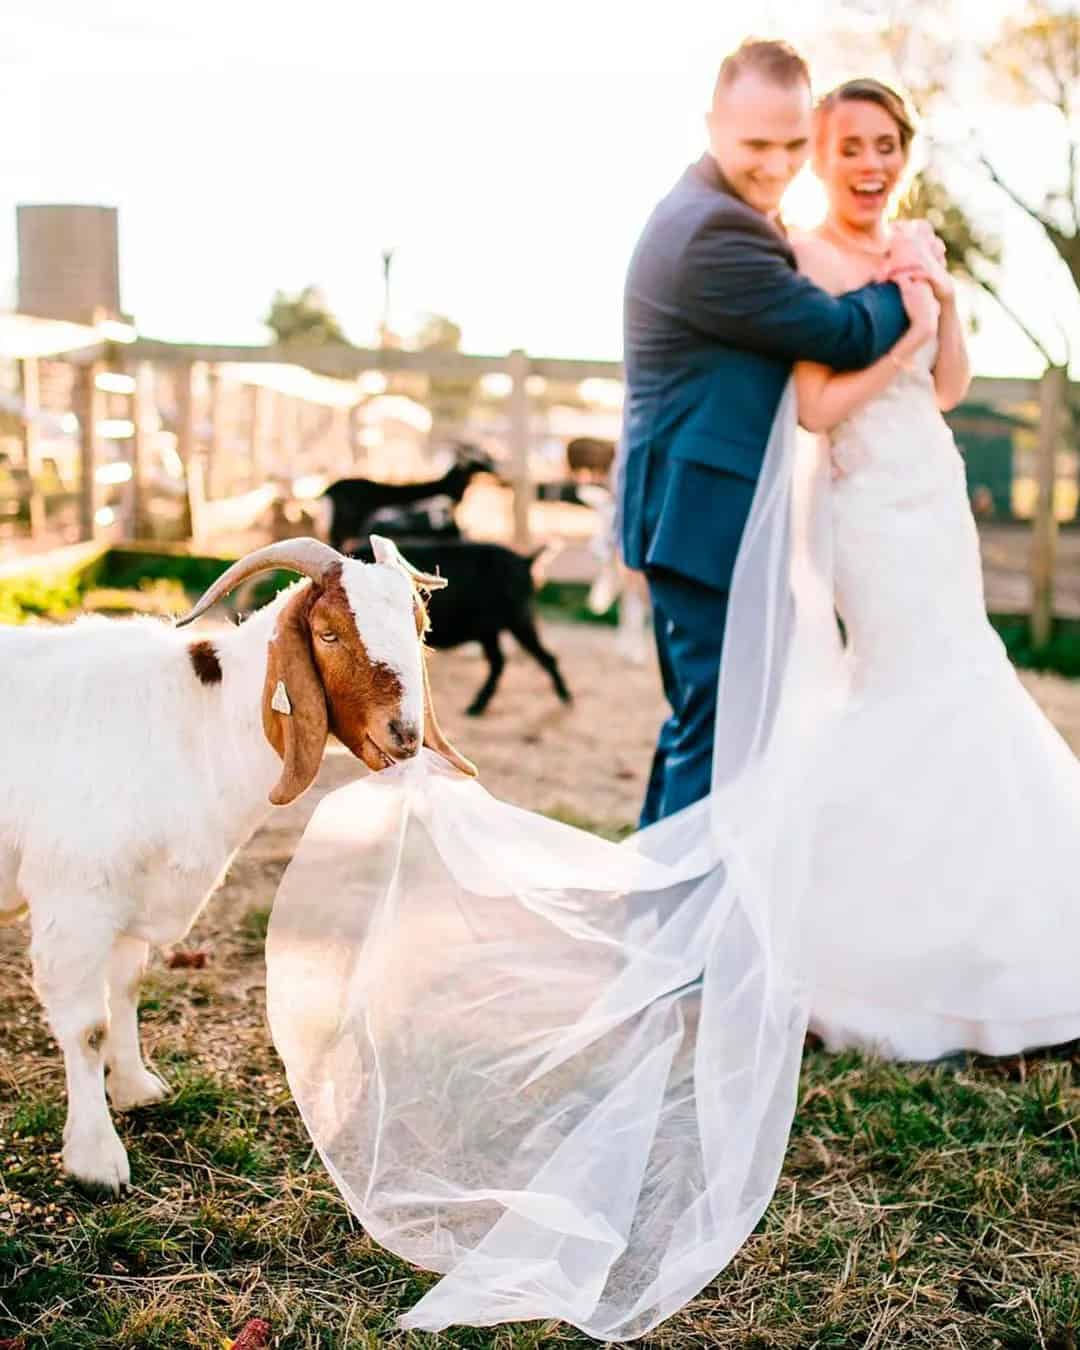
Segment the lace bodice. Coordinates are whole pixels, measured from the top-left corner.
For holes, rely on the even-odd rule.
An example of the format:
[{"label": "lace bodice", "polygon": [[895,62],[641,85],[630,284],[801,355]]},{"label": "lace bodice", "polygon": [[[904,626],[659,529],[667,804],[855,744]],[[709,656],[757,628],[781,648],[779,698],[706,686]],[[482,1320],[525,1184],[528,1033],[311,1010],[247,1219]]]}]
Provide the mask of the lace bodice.
[{"label": "lace bodice", "polygon": [[910,688],[913,682],[941,678],[949,670],[972,673],[986,662],[999,660],[1000,644],[986,620],[977,534],[968,501],[964,463],[937,404],[932,372],[937,346],[930,342],[916,354],[911,370],[900,372],[886,390],[833,430],[829,450],[837,471],[832,494],[837,602],[847,630],[856,687],[865,689]]},{"label": "lace bodice", "polygon": [[961,467],[954,439],[937,406],[932,372],[937,352],[937,341],[930,341],[915,354],[911,369],[900,371],[884,391],[833,429],[829,438],[830,453],[837,479],[858,490],[857,479],[872,469],[875,490],[886,489],[891,479],[899,493],[920,492],[942,486],[943,477],[952,479]]}]

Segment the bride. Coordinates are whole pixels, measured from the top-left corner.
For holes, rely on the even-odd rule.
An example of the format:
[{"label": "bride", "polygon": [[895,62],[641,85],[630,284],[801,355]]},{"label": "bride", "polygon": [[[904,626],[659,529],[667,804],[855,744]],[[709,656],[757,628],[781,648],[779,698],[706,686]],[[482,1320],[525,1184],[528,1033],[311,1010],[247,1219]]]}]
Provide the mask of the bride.
[{"label": "bride", "polygon": [[[953,407],[965,394],[969,375],[962,329],[948,282],[940,312],[927,285],[902,284],[913,325],[895,349],[870,370],[841,376],[808,364],[796,369],[800,421],[811,430],[825,431],[835,480],[831,494],[836,598],[847,636],[848,701],[816,778],[820,804],[803,925],[803,951],[812,986],[811,1022],[831,1048],[856,1043],[900,1059],[931,1059],[959,1048],[1003,1055],[1080,1036],[1080,1003],[1075,974],[1080,918],[1073,881],[1080,863],[1080,776],[1074,756],[1023,689],[986,617],[978,543],[960,457],[939,409]],[[824,98],[817,112],[815,167],[828,192],[830,211],[819,231],[796,246],[801,268],[827,289],[840,292],[866,284],[889,253],[886,206],[904,172],[914,129],[900,96],[877,81],[857,79]]]},{"label": "bride", "polygon": [[[830,1044],[870,1044],[891,1055],[927,1057],[965,1048],[1005,1052],[1080,1035],[1080,995],[1073,976],[1080,918],[1071,884],[1080,863],[1080,767],[1022,690],[985,618],[976,539],[959,458],[938,409],[959,397],[968,379],[961,332],[943,277],[934,275],[943,306],[905,280],[913,330],[880,364],[859,376],[799,368],[777,414],[734,574],[721,670],[712,793],[618,846],[499,801],[430,755],[351,784],[321,801],[276,897],[267,944],[269,1021],[296,1101],[329,1173],[372,1238],[442,1277],[401,1321],[414,1329],[559,1317],[602,1341],[635,1339],[676,1311],[715,1277],[754,1229],[775,1190],[795,1106],[804,1036],[810,1019]],[[837,291],[861,284],[888,252],[885,211],[912,138],[902,102],[865,81],[827,98],[819,116],[818,164],[832,201],[827,224],[801,246],[805,268]],[[826,441],[797,434],[797,411]]]}]

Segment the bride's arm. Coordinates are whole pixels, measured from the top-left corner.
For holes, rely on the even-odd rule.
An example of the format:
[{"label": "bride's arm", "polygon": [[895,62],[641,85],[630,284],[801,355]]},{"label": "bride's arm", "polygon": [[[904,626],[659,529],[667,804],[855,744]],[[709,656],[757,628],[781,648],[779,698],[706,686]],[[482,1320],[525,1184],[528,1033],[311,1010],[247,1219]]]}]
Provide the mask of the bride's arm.
[{"label": "bride's arm", "polygon": [[817,363],[799,362],[794,368],[800,425],[809,431],[819,433],[828,431],[883,391],[901,370],[907,367],[917,351],[935,332],[935,315],[928,289],[923,283],[912,283],[902,278],[897,280],[912,324],[888,353],[866,369],[841,374]]},{"label": "bride's arm", "polygon": [[[945,244],[930,232],[925,237],[929,240],[931,252],[926,259],[926,278],[940,306],[940,314],[937,331],[938,350],[933,373],[938,406],[943,411],[950,411],[964,399],[970,385],[971,373],[963,324],[957,308],[955,283],[947,269]],[[895,233],[910,236],[914,231],[926,231],[926,222],[899,222],[895,227]]]},{"label": "bride's arm", "polygon": [[933,372],[938,405],[942,411],[948,411],[956,407],[964,398],[970,385],[971,371],[963,325],[957,306],[954,292],[951,299],[942,304],[938,331],[939,349]]}]

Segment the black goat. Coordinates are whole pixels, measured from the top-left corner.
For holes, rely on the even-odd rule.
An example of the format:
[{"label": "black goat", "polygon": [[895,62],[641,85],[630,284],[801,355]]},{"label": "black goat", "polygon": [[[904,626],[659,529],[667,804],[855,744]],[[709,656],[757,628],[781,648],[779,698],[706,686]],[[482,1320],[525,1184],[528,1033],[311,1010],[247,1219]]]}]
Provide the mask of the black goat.
[{"label": "black goat", "polygon": [[[572,697],[563,679],[555,657],[543,646],[536,629],[533,611],[534,589],[532,567],[540,553],[527,557],[495,543],[472,541],[437,541],[412,537],[401,543],[402,552],[418,570],[445,576],[449,586],[432,594],[429,603],[430,630],[427,641],[435,649],[449,649],[470,641],[480,642],[490,667],[487,678],[466,711],[471,717],[483,713],[496,689],[505,664],[499,636],[506,630],[549,674],[559,699],[568,704]],[[354,556],[371,560],[370,546],[358,549]]]},{"label": "black goat", "polygon": [[455,505],[461,501],[472,478],[480,472],[495,473],[497,468],[490,456],[476,447],[459,446],[454,466],[439,479],[412,483],[386,483],[360,478],[343,479],[329,485],[322,495],[331,502],[332,516],[329,528],[329,543],[336,548],[343,551],[350,541],[364,539],[370,531],[371,516],[382,509],[403,506],[431,498],[449,497]]},{"label": "black goat", "polygon": [[455,502],[448,496],[424,498],[405,506],[389,506],[380,508],[367,519],[366,531],[396,539],[415,536],[444,541],[461,539],[462,535],[454,514]]}]

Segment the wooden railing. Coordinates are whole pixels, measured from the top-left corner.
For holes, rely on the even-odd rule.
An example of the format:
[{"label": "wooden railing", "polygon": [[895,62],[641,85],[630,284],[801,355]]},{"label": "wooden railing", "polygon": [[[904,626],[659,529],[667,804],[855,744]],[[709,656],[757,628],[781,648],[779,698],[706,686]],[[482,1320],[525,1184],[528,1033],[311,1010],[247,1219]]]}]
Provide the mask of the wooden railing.
[{"label": "wooden railing", "polygon": [[[143,534],[151,489],[147,449],[154,399],[153,372],[168,372],[174,395],[176,449],[186,473],[190,491],[188,534],[211,534],[219,518],[240,529],[268,505],[266,482],[275,469],[271,422],[281,414],[278,398],[265,388],[252,385],[247,474],[219,493],[215,481],[220,422],[214,372],[226,363],[295,365],[320,375],[349,381],[371,372],[391,377],[403,373],[472,381],[489,374],[503,374],[510,381],[505,406],[510,476],[514,489],[513,538],[520,547],[529,544],[529,508],[535,494],[529,466],[531,408],[530,377],[539,376],[553,382],[621,381],[623,367],[616,361],[532,356],[519,349],[503,355],[345,346],[187,344],[140,337],[125,345],[96,344],[63,355],[74,368],[73,409],[79,420],[79,535],[85,542],[116,531],[103,524],[101,468],[106,400],[119,397],[102,389],[102,375],[121,374],[129,384],[127,421],[131,423],[131,536]],[[971,399],[1005,408],[1038,404],[1042,393],[1046,421],[1046,383],[1030,379],[979,378],[972,384]],[[22,359],[22,396],[26,415],[25,466],[33,483],[39,462],[34,427],[39,405],[37,357]],[[194,379],[197,366],[211,371],[209,441],[204,454],[197,418]],[[1040,598],[1048,592],[1053,571],[1053,532],[1043,521],[1036,533]],[[30,534],[39,545],[50,525],[41,493],[32,488],[29,503]],[[1080,403],[1080,385],[1073,383],[1070,398]],[[297,412],[291,405],[284,414],[286,421]],[[1048,422],[1046,435],[1057,438]]]}]

